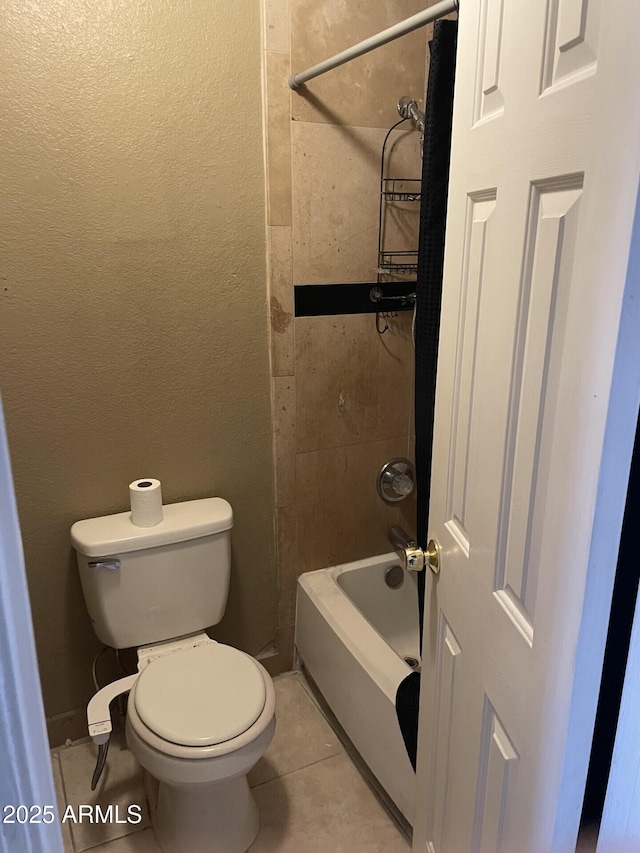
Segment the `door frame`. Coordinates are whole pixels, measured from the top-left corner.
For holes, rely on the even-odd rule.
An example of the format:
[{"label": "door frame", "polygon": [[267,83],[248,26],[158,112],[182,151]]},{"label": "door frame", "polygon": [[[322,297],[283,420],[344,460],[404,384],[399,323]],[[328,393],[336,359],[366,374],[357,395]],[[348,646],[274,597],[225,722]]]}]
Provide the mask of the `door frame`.
[{"label": "door frame", "polygon": [[596,853],[632,853],[640,848],[640,680],[636,677],[640,667],[640,597],[637,598],[636,606],[614,748],[601,824],[599,829]]},{"label": "door frame", "polygon": [[[640,666],[640,595],[636,605],[614,747],[596,853],[630,853],[640,846],[640,682],[637,677]],[[630,338],[629,329],[635,330],[637,336],[640,323],[640,193],[639,189],[627,276],[627,291],[624,301],[618,350],[618,357],[626,358],[628,364],[637,358],[637,352],[623,349],[624,341]],[[637,400],[638,390],[634,386],[632,376],[620,377],[620,396],[626,393],[631,401],[635,390]],[[629,473],[627,468],[626,480],[628,484]]]},{"label": "door frame", "polygon": [[[22,544],[2,407],[0,398],[0,547],[0,671],[2,686],[0,693],[0,752],[5,770],[0,776],[0,833],[0,851],[22,850],[26,853],[62,853],[63,849],[46,727]],[[57,818],[53,823],[3,824],[4,806],[53,806]]]}]

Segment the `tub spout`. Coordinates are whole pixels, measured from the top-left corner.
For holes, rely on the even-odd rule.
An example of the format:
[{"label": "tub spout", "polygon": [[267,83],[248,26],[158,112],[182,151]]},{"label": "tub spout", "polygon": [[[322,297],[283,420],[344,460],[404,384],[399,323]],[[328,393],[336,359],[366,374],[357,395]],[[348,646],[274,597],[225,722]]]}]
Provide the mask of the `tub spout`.
[{"label": "tub spout", "polygon": [[393,526],[389,532],[389,540],[394,550],[398,555],[405,569],[411,571],[420,571],[424,569],[425,563],[424,552],[410,536],[401,527]]},{"label": "tub spout", "polygon": [[389,530],[389,540],[395,551],[400,555],[404,550],[417,547],[417,543],[401,527],[395,526]]}]

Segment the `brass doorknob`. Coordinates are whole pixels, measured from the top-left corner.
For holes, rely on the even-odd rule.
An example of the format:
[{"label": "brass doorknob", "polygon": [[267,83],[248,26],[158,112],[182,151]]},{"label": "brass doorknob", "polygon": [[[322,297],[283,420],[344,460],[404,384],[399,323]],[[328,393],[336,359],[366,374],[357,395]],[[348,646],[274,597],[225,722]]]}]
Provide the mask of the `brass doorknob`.
[{"label": "brass doorknob", "polygon": [[440,571],[440,547],[436,540],[432,539],[428,543],[427,548],[425,553],[427,564],[434,575],[438,575]]}]

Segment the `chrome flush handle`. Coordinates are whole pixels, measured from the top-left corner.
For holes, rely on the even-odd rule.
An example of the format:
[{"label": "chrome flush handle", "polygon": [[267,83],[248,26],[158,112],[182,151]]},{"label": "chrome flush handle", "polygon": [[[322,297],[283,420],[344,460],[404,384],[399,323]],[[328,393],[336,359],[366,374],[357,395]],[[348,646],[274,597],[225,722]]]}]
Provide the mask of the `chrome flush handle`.
[{"label": "chrome flush handle", "polygon": [[109,570],[115,571],[121,567],[121,562],[117,559],[110,559],[106,560],[102,559],[101,560],[89,561],[87,566],[90,568],[105,568]]}]

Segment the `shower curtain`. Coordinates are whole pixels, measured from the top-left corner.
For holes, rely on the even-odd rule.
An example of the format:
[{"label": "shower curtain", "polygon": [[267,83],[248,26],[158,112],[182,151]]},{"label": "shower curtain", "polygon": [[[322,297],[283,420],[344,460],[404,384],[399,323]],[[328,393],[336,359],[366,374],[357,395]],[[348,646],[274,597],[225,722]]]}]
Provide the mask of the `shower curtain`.
[{"label": "shower curtain", "polygon": [[[457,21],[442,20],[435,23],[433,39],[430,43],[430,64],[426,100],[426,117],[424,134],[418,264],[416,291],[415,346],[415,410],[418,544],[426,550],[437,360],[444,251],[457,35]],[[411,673],[400,683],[396,696],[396,710],[401,731],[414,771],[416,764],[420,679],[420,673]],[[418,579],[420,642],[422,647],[425,572],[419,572]]]}]

